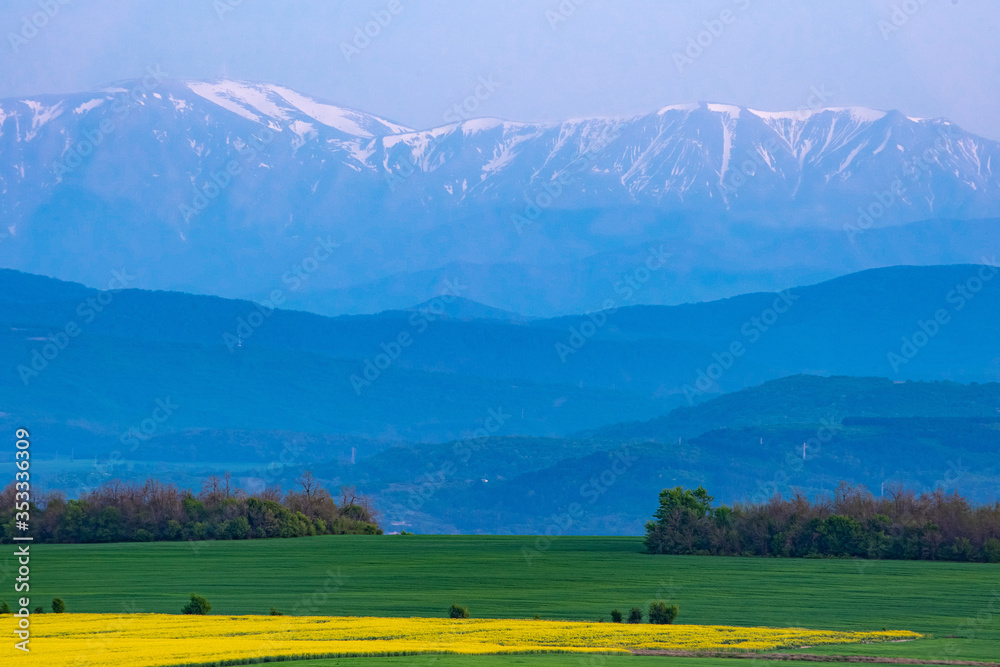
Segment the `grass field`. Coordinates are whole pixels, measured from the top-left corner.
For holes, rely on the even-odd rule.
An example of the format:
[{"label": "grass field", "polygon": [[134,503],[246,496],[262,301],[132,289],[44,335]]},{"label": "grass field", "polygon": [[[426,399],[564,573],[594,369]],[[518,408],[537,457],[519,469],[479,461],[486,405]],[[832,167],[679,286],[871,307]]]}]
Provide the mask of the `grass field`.
[{"label": "grass field", "polygon": [[502,536],[328,536],[302,539],[228,542],[85,545],[36,545],[32,547],[32,602],[61,596],[70,612],[178,612],[192,591],[207,596],[215,614],[264,614],[273,606],[287,614],[379,616],[443,616],[452,602],[469,606],[474,617],[591,620],[607,618],[612,608],[648,607],[650,600],[666,599],[681,606],[680,623],[856,630],[906,629],[933,635],[933,640],[824,649],[829,654],[858,652],[935,659],[997,660],[1000,653],[1000,566],[956,563],[651,556],[644,553],[639,538],[566,537],[539,544],[535,538]]}]

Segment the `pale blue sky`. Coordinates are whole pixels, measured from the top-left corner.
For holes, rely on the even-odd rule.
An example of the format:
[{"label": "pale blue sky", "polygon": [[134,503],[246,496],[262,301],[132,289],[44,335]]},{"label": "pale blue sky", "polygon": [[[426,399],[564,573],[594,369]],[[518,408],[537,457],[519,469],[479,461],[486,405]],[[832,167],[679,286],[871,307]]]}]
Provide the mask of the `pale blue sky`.
[{"label": "pale blue sky", "polygon": [[[500,83],[474,113],[529,121],[648,112],[669,104],[701,100],[727,102],[771,110],[807,106],[813,88],[829,91],[828,106],[864,106],[899,109],[913,116],[947,116],[972,132],[1000,140],[1000,94],[998,90],[1000,5],[996,0],[847,0],[826,3],[801,0],[575,0],[563,0],[562,7],[577,6],[572,15],[552,26],[547,12],[559,12],[560,0],[409,0],[360,0],[353,2],[310,0],[75,0],[64,6],[57,0],[6,0],[0,14],[0,97],[83,90],[112,81],[139,76],[148,65],[158,65],[174,78],[232,78],[271,81],[416,127],[440,125],[448,109],[474,91],[481,76]],[[380,9],[393,18],[361,52],[345,58],[340,47]],[[719,35],[701,35],[705,51],[680,71],[674,59],[709,21],[727,18]],[[22,29],[22,17],[38,13],[48,3],[60,8],[33,37],[13,46],[9,37]],[[884,36],[878,21],[891,19],[893,5],[917,8],[897,30]],[[220,18],[216,8],[231,6]]]}]

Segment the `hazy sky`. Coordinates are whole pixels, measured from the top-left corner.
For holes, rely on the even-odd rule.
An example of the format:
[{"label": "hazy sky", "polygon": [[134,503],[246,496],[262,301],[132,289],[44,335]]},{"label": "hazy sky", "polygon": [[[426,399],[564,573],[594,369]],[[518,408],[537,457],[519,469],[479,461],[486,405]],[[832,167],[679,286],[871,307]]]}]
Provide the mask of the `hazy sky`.
[{"label": "hazy sky", "polygon": [[[1000,41],[1000,3],[995,0],[840,0],[831,3],[800,0],[450,0],[364,0],[345,2],[314,0],[68,0],[5,0],[0,11],[0,97],[81,90],[140,75],[147,66],[158,65],[172,78],[267,80],[419,128],[441,124],[448,109],[477,90],[483,98],[474,114],[521,120],[541,120],[648,112],[669,104],[702,100],[734,103],[768,110],[793,109],[815,103],[814,89],[828,94],[824,106],[864,106],[899,109],[912,116],[947,116],[972,132],[1000,140]],[[383,15],[375,37],[352,44],[357,30],[373,20],[372,12]],[[24,27],[24,17],[34,17],[42,28]],[[480,77],[497,83],[492,92],[479,84]],[[684,54],[693,39],[703,43]],[[344,44],[358,49],[344,55]]]}]

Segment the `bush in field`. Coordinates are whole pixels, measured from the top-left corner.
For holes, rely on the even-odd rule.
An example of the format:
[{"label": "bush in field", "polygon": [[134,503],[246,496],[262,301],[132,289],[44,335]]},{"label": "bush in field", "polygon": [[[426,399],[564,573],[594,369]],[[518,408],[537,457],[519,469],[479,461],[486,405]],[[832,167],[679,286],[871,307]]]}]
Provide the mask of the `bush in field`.
[{"label": "bush in field", "polygon": [[270,607],[270,615],[273,616],[279,616],[283,615],[283,613],[279,611],[274,607]]},{"label": "bush in field", "polygon": [[205,615],[209,613],[211,609],[210,603],[203,597],[193,594],[192,593],[190,602],[182,608],[182,613],[186,614]]},{"label": "bush in field", "polygon": [[54,598],[51,605],[53,613],[65,613],[65,603],[59,598]]},{"label": "bush in field", "polygon": [[990,563],[995,563],[1000,562],[1000,540],[994,538],[990,538],[985,541],[983,549],[984,555],[984,560]]},{"label": "bush in field", "polygon": [[41,606],[37,606],[34,610],[33,614],[44,614],[44,608]]},{"label": "bush in field", "polygon": [[449,614],[450,618],[469,618],[470,616],[468,608],[463,606],[456,605],[452,604],[449,610]]},{"label": "bush in field", "polygon": [[617,623],[621,623],[623,619],[622,613],[618,609],[613,609],[610,614],[612,622]]},{"label": "bush in field", "polygon": [[0,614],[7,614],[11,613],[11,609],[5,601],[1,602],[0,603]]},{"label": "bush in field", "polygon": [[653,624],[672,624],[677,615],[679,610],[676,604],[668,606],[663,602],[654,602],[650,604],[649,613],[649,622]]},{"label": "bush in field", "polygon": [[643,615],[643,611],[638,607],[634,607],[630,609],[628,619],[628,623],[636,624],[642,622]]}]

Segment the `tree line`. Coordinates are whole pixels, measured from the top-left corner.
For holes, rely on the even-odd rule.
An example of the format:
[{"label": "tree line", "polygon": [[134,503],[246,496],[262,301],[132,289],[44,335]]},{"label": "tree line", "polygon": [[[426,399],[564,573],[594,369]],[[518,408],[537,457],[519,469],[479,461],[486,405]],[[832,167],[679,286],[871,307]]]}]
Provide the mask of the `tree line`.
[{"label": "tree line", "polygon": [[650,553],[746,556],[804,557],[853,557],[858,558],[1000,562],[1000,502],[976,506],[957,493],[932,492],[919,494],[894,485],[877,498],[864,487],[840,483],[833,497],[811,501],[799,492],[788,499],[778,495],[763,503],[713,506],[713,499],[703,487],[691,490],[680,487],[662,490],[654,519],[646,524],[646,546]]},{"label": "tree line", "polygon": [[[251,494],[235,485],[228,473],[223,477],[212,476],[205,480],[199,494],[151,479],[141,483],[126,483],[119,480],[109,481],[75,499],[67,500],[63,492],[49,492],[30,505],[31,532],[35,542],[84,543],[136,541],[285,538],[330,534],[382,534],[376,511],[370,499],[350,487],[340,487],[338,500],[307,471],[297,480],[298,488],[284,493],[276,485]],[[16,489],[12,482],[0,494],[0,533],[7,539],[22,533],[15,530],[14,510]]]}]

